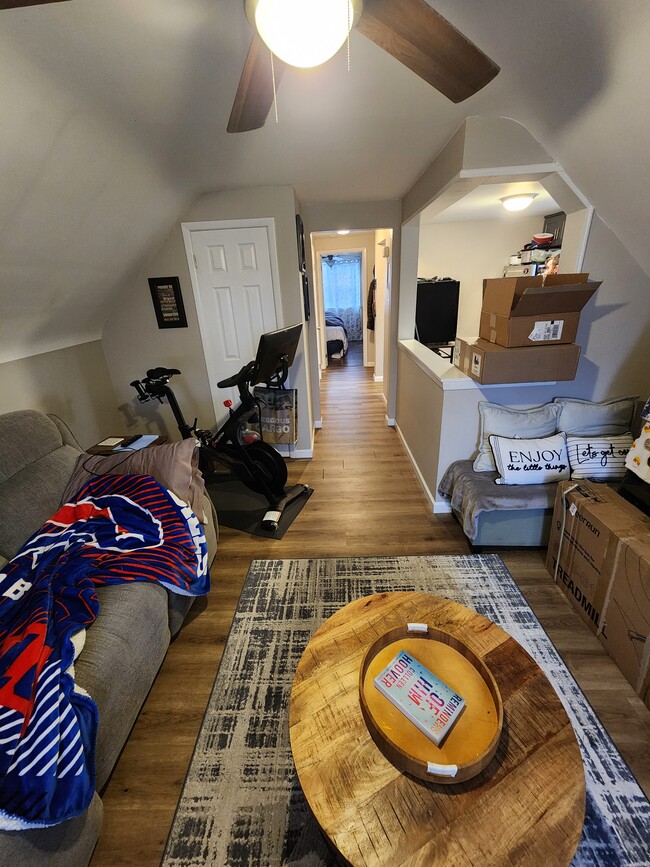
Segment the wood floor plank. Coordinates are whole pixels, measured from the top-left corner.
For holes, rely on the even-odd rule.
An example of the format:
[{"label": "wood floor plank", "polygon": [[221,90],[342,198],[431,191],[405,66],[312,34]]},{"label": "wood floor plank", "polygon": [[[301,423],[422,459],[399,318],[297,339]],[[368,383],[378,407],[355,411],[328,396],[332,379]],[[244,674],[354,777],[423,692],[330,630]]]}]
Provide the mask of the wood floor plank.
[{"label": "wood floor plank", "polygon": [[[373,382],[372,368],[363,368],[358,352],[352,351],[345,361],[331,364],[322,380],[323,428],[316,432],[314,460],[289,460],[289,483],[306,482],[316,491],[282,540],[268,540],[222,527],[209,598],[196,603],[183,630],[171,645],[160,672],[104,792],[104,827],[91,864],[95,867],[152,867],[158,865],[237,603],[251,559],[353,556],[379,556],[466,553],[470,550],[460,527],[449,515],[433,515],[395,431],[385,425],[386,408],[379,384]],[[522,549],[499,552],[515,580],[646,792],[650,792],[650,713],[545,571],[544,552]]]}]

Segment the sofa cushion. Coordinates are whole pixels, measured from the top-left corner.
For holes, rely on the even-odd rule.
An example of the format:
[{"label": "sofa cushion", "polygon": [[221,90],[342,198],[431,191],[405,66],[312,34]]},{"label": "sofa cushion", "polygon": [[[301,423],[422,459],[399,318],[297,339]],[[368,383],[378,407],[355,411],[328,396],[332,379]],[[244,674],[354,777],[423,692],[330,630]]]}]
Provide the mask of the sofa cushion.
[{"label": "sofa cushion", "polygon": [[491,472],[496,470],[489,439],[490,435],[527,438],[545,437],[556,433],[559,406],[552,403],[529,409],[514,409],[482,400],[478,405],[480,418],[479,437],[479,452],[473,464],[474,472]]},{"label": "sofa cushion", "polygon": [[96,792],[88,810],[80,816],[53,827],[16,832],[0,832],[0,864],[16,867],[81,867],[89,862],[101,830],[103,815],[103,804]]},{"label": "sofa cushion", "polygon": [[141,582],[100,588],[97,593],[101,609],[96,620],[87,631],[85,646],[75,665],[75,680],[97,704],[99,715],[96,751],[96,787],[98,791],[105,785],[164,658],[170,639],[167,609],[167,592],[160,586]]},{"label": "sofa cushion", "polygon": [[584,399],[560,397],[553,400],[559,406],[558,423],[558,431],[563,431],[568,434],[580,436],[622,435],[631,431],[636,406],[637,396],[627,396],[614,398],[597,402]]},{"label": "sofa cushion", "polygon": [[79,454],[79,449],[71,443],[55,420],[40,412],[31,410],[22,410],[0,415],[0,539],[0,557],[11,559],[24,543],[58,507],[62,494]]}]

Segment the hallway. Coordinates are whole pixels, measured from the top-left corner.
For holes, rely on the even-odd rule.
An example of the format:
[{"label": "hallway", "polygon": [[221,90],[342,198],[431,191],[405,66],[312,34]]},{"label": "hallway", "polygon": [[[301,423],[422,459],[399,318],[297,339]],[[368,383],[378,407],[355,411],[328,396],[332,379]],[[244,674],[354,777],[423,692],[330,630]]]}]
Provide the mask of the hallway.
[{"label": "hallway", "polygon": [[[346,359],[331,364],[322,378],[323,429],[316,431],[314,459],[289,461],[289,483],[304,482],[314,487],[314,493],[282,540],[269,540],[221,527],[218,554],[212,569],[212,590],[207,598],[196,602],[183,629],[170,648],[160,672],[103,795],[105,824],[91,866],[158,865],[189,761],[251,558],[257,559],[469,553],[465,537],[452,515],[433,515],[395,429],[386,426],[382,384],[373,382],[373,369],[363,367],[354,351]],[[585,627],[546,573],[543,551],[522,549],[499,552],[549,635],[646,791],[650,791],[650,716],[594,636]]]}]

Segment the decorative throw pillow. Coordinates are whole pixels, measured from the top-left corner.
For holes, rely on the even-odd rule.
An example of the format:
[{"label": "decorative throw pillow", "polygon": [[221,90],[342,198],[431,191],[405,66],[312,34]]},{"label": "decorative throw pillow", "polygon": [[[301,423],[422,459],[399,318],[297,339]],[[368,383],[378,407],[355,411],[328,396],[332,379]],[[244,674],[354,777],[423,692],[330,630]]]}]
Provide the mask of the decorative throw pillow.
[{"label": "decorative throw pillow", "polygon": [[650,419],[643,426],[640,434],[634,441],[626,458],[625,466],[646,482],[650,483]]},{"label": "decorative throw pillow", "polygon": [[491,435],[489,439],[499,476],[495,482],[504,485],[525,485],[549,483],[569,479],[570,472],[565,435],[561,433],[550,437],[529,439],[510,438]]},{"label": "decorative throw pillow", "polygon": [[567,436],[567,448],[571,470],[571,479],[591,479],[597,481],[604,481],[622,479],[625,473],[625,463],[626,457],[632,445],[632,435],[628,433],[620,436],[598,437],[581,437]]},{"label": "decorative throw pillow", "polygon": [[194,513],[202,523],[208,523],[208,517],[205,513],[203,500],[205,489],[203,477],[198,468],[198,449],[195,439],[185,439],[180,441],[141,449],[131,453],[121,452],[105,456],[84,454],[80,455],[63,495],[62,502],[67,502],[91,479],[99,475],[112,474],[144,474],[153,476],[158,482],[188,504]]},{"label": "decorative throw pillow", "polygon": [[488,472],[496,469],[488,437],[492,435],[509,437],[536,438],[548,436],[556,433],[559,408],[554,402],[530,409],[518,410],[481,400],[478,406],[480,419],[479,438],[479,452],[473,464],[474,472]]},{"label": "decorative throw pillow", "polygon": [[623,435],[631,430],[637,398],[633,396],[620,397],[598,402],[574,398],[555,398],[554,402],[559,406],[558,425],[557,429],[571,435],[580,436]]}]

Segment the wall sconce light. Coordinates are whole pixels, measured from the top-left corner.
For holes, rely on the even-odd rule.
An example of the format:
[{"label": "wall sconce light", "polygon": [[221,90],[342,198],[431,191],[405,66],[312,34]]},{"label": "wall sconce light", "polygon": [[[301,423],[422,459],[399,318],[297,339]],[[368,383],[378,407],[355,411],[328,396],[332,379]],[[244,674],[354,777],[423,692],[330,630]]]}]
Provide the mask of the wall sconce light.
[{"label": "wall sconce light", "polygon": [[527,193],[523,194],[517,194],[504,197],[499,199],[505,209],[512,212],[522,211],[523,210],[530,206],[534,199],[539,194],[533,193]]}]

